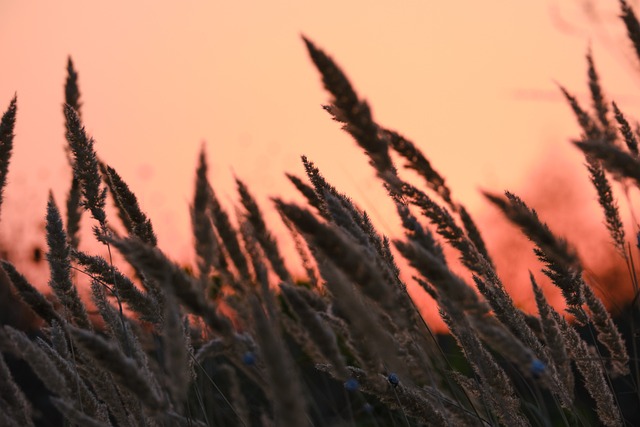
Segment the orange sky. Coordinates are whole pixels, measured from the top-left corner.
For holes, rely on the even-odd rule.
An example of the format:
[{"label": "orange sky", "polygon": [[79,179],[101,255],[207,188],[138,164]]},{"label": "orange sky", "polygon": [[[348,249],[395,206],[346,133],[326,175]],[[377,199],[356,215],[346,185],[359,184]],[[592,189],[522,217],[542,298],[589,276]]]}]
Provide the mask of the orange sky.
[{"label": "orange sky", "polygon": [[[545,164],[547,158],[566,158],[578,171],[582,162],[567,140],[578,135],[577,125],[553,82],[561,82],[587,104],[585,53],[590,42],[606,90],[630,116],[636,113],[640,98],[628,88],[637,88],[636,61],[625,61],[628,46],[617,17],[617,0],[593,10],[580,1],[513,2],[509,1],[461,2],[427,1],[383,2],[328,1],[318,2],[271,1],[265,2],[176,1],[94,2],[79,1],[23,2],[0,0],[0,55],[3,64],[0,81],[0,101],[3,111],[17,90],[19,107],[14,153],[2,215],[2,239],[26,246],[43,243],[43,220],[49,187],[62,205],[68,186],[69,173],[64,152],[64,128],[61,107],[67,55],[72,55],[80,75],[84,121],[101,158],[115,167],[136,193],[156,227],[161,247],[177,260],[190,260],[191,239],[188,206],[192,194],[196,159],[201,142],[206,140],[212,181],[223,201],[230,207],[237,199],[232,185],[234,173],[246,181],[266,212],[270,194],[296,198],[283,172],[303,173],[298,156],[306,154],[335,186],[349,194],[372,214],[384,233],[394,233],[393,208],[379,201],[384,193],[367,164],[365,156],[320,107],[328,98],[298,36],[303,33],[333,56],[372,106],[375,119],[414,140],[446,177],[456,196],[481,218],[488,206],[476,190],[529,189],[534,164]],[[37,226],[42,232],[35,236],[24,231]]]}]

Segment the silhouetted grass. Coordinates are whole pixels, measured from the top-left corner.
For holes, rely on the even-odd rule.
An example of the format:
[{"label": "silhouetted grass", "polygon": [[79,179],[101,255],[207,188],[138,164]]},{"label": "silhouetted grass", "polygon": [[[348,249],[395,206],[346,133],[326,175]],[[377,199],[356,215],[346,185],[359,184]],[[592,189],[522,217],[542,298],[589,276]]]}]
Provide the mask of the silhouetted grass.
[{"label": "silhouetted grass", "polygon": [[[500,279],[479,228],[423,152],[404,136],[377,123],[370,109],[332,58],[307,38],[303,40],[331,98],[325,108],[363,150],[395,205],[405,233],[404,237],[381,235],[363,209],[328,182],[314,162],[301,158],[309,181],[286,175],[309,203],[299,206],[274,195],[273,206],[259,206],[244,181],[236,179],[241,207],[235,220],[225,211],[209,181],[205,149],[199,154],[191,216],[197,265],[185,268],[167,257],[158,243],[151,223],[133,192],[114,168],[100,162],[82,122],[78,74],[69,58],[64,112],[73,178],[64,216],[50,195],[45,215],[51,295],[43,295],[7,260],[1,260],[3,295],[22,300],[17,317],[37,316],[39,323],[28,329],[7,315],[0,331],[0,426],[54,425],[63,417],[67,426],[303,426],[640,425],[640,390],[638,366],[638,287],[633,259],[637,248],[628,242],[612,185],[640,184],[639,136],[614,102],[610,108],[590,51],[586,59],[592,105],[590,112],[566,88],[561,88],[583,131],[575,145],[586,154],[587,170],[601,206],[613,249],[627,264],[636,298],[614,319],[592,287],[575,247],[562,236],[562,230],[552,230],[524,200],[511,192],[484,195],[535,244],[534,252],[544,265],[542,272],[562,291],[567,307],[565,315],[549,304],[532,271],[529,282],[515,285],[533,288],[538,313],[535,317],[517,307]],[[450,333],[435,336],[408,293],[403,277],[410,277],[435,300]],[[296,277],[290,269],[296,259],[286,259],[261,212],[276,208],[294,239],[306,277]],[[111,259],[78,251],[80,216],[87,210],[96,221],[94,239],[121,253],[127,264],[115,267]],[[15,96],[0,122],[0,204],[7,179],[17,108]],[[639,50],[640,26],[631,7],[621,0],[621,15],[634,48]],[[422,187],[409,184],[394,163],[394,151],[424,180]],[[444,254],[443,245],[452,246],[473,280],[469,283]],[[110,193],[125,235],[116,233],[105,205]],[[78,275],[90,277],[90,304],[80,298]],[[411,268],[402,276],[395,257],[403,256]],[[36,385],[29,385],[24,375],[35,377]]]}]

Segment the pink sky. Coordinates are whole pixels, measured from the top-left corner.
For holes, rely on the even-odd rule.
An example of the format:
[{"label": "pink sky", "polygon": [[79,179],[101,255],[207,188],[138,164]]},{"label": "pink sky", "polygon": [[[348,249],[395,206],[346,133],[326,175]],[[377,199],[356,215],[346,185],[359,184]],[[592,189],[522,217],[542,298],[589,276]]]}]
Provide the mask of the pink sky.
[{"label": "pink sky", "polygon": [[[579,134],[576,125],[554,82],[561,82],[588,106],[585,53],[590,42],[605,88],[629,115],[636,115],[640,98],[627,90],[638,86],[636,61],[627,61],[628,44],[617,18],[617,0],[596,10],[576,1],[511,2],[507,1],[472,2],[419,1],[391,2],[329,2],[110,1],[0,2],[0,55],[3,59],[0,100],[3,110],[17,90],[19,107],[14,153],[2,218],[2,240],[26,246],[43,242],[43,221],[48,190],[52,188],[60,205],[64,200],[70,178],[64,152],[64,129],[61,108],[67,54],[72,56],[80,75],[84,121],[101,158],[116,168],[133,189],[156,227],[161,247],[177,260],[190,260],[191,236],[188,208],[193,190],[194,172],[199,146],[206,141],[213,185],[229,208],[237,200],[233,186],[233,173],[246,181],[265,211],[272,211],[267,198],[276,194],[298,200],[283,172],[303,173],[298,156],[306,154],[335,186],[348,194],[370,212],[384,233],[397,233],[391,205],[380,201],[384,193],[359,149],[319,107],[329,99],[299,37],[303,33],[333,56],[373,108],[374,117],[384,126],[396,129],[418,144],[441,173],[445,175],[456,196],[481,218],[488,206],[476,190],[482,188],[497,191],[529,188],[534,165],[567,157],[578,170],[582,163],[568,141]],[[38,235],[24,232],[38,226]]]}]

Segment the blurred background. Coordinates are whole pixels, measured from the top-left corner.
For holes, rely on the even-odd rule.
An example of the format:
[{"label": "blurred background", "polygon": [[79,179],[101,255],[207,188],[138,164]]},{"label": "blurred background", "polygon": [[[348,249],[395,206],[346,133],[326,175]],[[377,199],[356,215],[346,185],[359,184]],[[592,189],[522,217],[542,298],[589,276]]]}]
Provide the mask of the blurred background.
[{"label": "blurred background", "polygon": [[[189,264],[193,259],[189,210],[198,151],[204,143],[210,164],[210,179],[228,209],[237,204],[233,175],[246,181],[287,249],[291,247],[268,199],[271,195],[300,201],[283,172],[304,175],[299,157],[306,154],[333,184],[367,210],[385,235],[402,236],[393,209],[359,148],[320,107],[329,99],[299,37],[304,34],[331,55],[344,70],[361,96],[369,101],[376,121],[412,139],[447,179],[456,199],[464,202],[477,218],[518,305],[529,305],[528,269],[536,269],[530,248],[479,194],[479,188],[496,192],[508,189],[522,195],[559,233],[572,238],[595,276],[620,268],[606,235],[594,190],[590,187],[581,156],[569,141],[580,134],[573,115],[557,87],[558,82],[576,95],[586,109],[589,105],[585,54],[590,46],[609,101],[614,99],[628,116],[636,117],[640,101],[638,63],[631,50],[619,17],[617,1],[444,2],[426,1],[384,2],[204,1],[20,2],[0,0],[0,105],[4,111],[14,93],[18,94],[18,117],[14,152],[0,226],[0,241],[7,255],[23,265],[31,264],[35,248],[44,248],[44,220],[47,194],[51,188],[60,207],[64,206],[71,175],[66,159],[62,107],[67,56],[71,56],[78,71],[84,122],[101,159],[113,166],[130,185],[155,225],[161,247],[175,260]],[[622,279],[605,299],[618,304],[631,286]],[[36,264],[24,273],[41,287],[47,283]],[[294,260],[289,266],[301,273]],[[629,212],[623,202],[623,217]]]}]

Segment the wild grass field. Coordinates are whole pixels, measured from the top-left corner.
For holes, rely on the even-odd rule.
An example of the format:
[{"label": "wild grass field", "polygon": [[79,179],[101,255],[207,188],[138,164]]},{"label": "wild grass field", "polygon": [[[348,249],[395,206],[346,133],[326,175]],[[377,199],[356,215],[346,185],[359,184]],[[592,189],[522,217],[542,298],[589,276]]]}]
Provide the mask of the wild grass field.
[{"label": "wild grass field", "polygon": [[[591,105],[582,105],[569,88],[559,87],[582,130],[572,143],[584,154],[585,169],[601,208],[602,222],[610,236],[611,250],[628,267],[623,286],[618,276],[593,283],[573,243],[563,239],[563,230],[552,230],[527,202],[512,192],[485,192],[486,199],[525,235],[544,269],[530,272],[528,282],[516,285],[533,289],[537,313],[523,312],[506,290],[475,221],[416,143],[375,121],[369,107],[334,60],[312,40],[302,39],[331,99],[324,109],[362,149],[394,204],[405,235],[387,237],[376,230],[369,215],[326,179],[311,159],[301,157],[306,176],[286,175],[308,203],[296,204],[274,195],[270,206],[258,206],[249,188],[237,178],[239,203],[233,216],[225,209],[208,178],[207,154],[203,146],[195,170],[195,191],[189,206],[197,265],[183,266],[169,259],[158,245],[152,222],[116,168],[101,161],[83,124],[81,99],[77,71],[69,58],[63,108],[69,164],[74,174],[64,203],[50,195],[46,210],[46,258],[50,272],[48,292],[40,292],[9,259],[1,259],[0,280],[0,426],[483,426],[607,426],[640,425],[639,323],[637,264],[640,246],[640,224],[624,225],[618,203],[634,211],[628,195],[640,187],[640,124],[610,99],[601,85],[594,57],[588,50],[586,63]],[[20,119],[18,95],[8,102],[0,123],[0,207],[10,168],[15,122]],[[277,241],[263,217],[262,209],[276,209],[294,241],[304,278],[291,272]],[[408,294],[406,276],[435,300],[449,333],[435,333]],[[620,14],[629,36],[629,54],[640,60],[640,24],[631,6],[620,0]],[[622,308],[610,313],[599,288],[627,286],[634,297]],[[562,292],[565,308],[551,306],[538,283],[544,276]],[[100,255],[80,250],[80,239],[94,239],[105,249]],[[92,234],[80,230],[82,216],[92,218]],[[408,183],[405,169],[411,169],[421,184]],[[458,256],[463,273],[449,254]],[[627,195],[619,202],[613,194]]]}]

